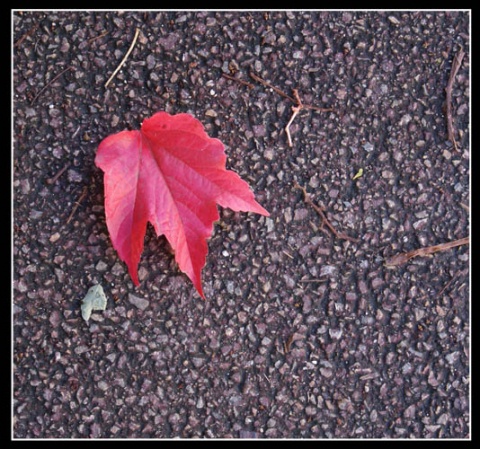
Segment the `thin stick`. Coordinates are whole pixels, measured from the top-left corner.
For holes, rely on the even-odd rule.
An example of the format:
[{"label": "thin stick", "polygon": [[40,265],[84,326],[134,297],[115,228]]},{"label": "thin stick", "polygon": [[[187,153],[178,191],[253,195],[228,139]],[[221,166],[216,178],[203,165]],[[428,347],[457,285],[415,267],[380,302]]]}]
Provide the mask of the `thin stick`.
[{"label": "thin stick", "polygon": [[259,82],[267,87],[272,89],[277,93],[282,96],[291,100],[292,102],[296,103],[296,100],[282,91],[261,78],[259,76],[252,72],[250,72],[250,76],[255,80]]},{"label": "thin stick", "polygon": [[454,57],[451,71],[449,80],[446,89],[446,108],[447,122],[448,138],[452,143],[456,151],[458,151],[457,144],[454,135],[454,130],[452,114],[452,108],[451,104],[453,83],[454,83],[456,75],[461,65],[465,52],[461,49]]},{"label": "thin stick", "polygon": [[74,67],[70,66],[68,67],[62,71],[57,75],[40,90],[31,101],[31,104],[33,104],[40,95],[53,83],[62,75],[67,71],[69,70],[73,70],[73,68]]},{"label": "thin stick", "polygon": [[437,245],[421,248],[407,252],[398,254],[391,257],[386,260],[384,264],[388,267],[391,267],[401,265],[405,263],[413,257],[430,255],[431,254],[449,249],[462,245],[469,244],[469,237],[468,237]]},{"label": "thin stick", "polygon": [[292,147],[293,145],[290,132],[290,126],[298,113],[302,110],[304,106],[301,100],[297,89],[293,89],[293,94],[297,105],[292,107],[292,115],[288,123],[285,128],[285,133],[286,131],[289,146]]},{"label": "thin stick", "polygon": [[293,144],[290,132],[290,127],[298,113],[303,109],[309,109],[318,111],[323,112],[328,112],[333,111],[333,108],[321,108],[316,106],[310,105],[304,105],[301,100],[297,89],[293,89],[293,98],[281,90],[264,80],[253,72],[250,72],[250,75],[253,79],[267,87],[273,89],[277,93],[282,96],[290,100],[295,103],[295,106],[292,106],[292,115],[288,123],[285,128],[285,133],[286,131],[289,146],[292,148]]},{"label": "thin stick", "polygon": [[468,212],[470,212],[470,210],[469,206],[461,202],[460,203],[459,202],[460,206]]},{"label": "thin stick", "polygon": [[301,100],[297,89],[293,89],[293,93],[295,101],[297,105],[292,107],[292,115],[288,123],[285,128],[285,131],[287,135],[288,141],[289,146],[292,147],[293,145],[290,132],[290,126],[297,115],[302,109],[310,109],[319,111],[324,112],[333,111],[333,108],[322,108],[310,105],[304,105]]},{"label": "thin stick", "polygon": [[293,260],[294,258],[292,255],[285,251],[282,251],[286,256]]},{"label": "thin stick", "polygon": [[223,72],[221,76],[230,80],[232,80],[244,85],[251,89],[254,87],[251,83],[248,82],[243,80],[229,75]]},{"label": "thin stick", "polygon": [[325,278],[307,279],[302,279],[297,282],[301,283],[323,283],[328,281],[328,279],[326,276]]},{"label": "thin stick", "polygon": [[132,43],[126,54],[116,69],[106,83],[104,87],[107,88],[110,83],[116,75],[121,68],[132,51],[134,47],[139,34],[140,30],[139,28],[136,28],[135,35]]},{"label": "thin stick", "polygon": [[458,275],[458,272],[453,275],[453,276],[442,289],[438,294],[437,296],[440,297],[452,283]]},{"label": "thin stick", "polygon": [[79,131],[80,131],[81,127],[80,124],[72,135],[71,137],[72,139],[75,138]]},{"label": "thin stick", "polygon": [[309,109],[314,110],[321,112],[330,112],[335,110],[332,108],[323,108],[311,105],[307,105],[303,104],[303,108],[305,109]]},{"label": "thin stick", "polygon": [[18,39],[14,45],[14,47],[16,47],[20,46],[23,41],[28,37],[34,33],[37,28],[38,28],[40,23],[37,22],[33,27],[22,36]]},{"label": "thin stick", "polygon": [[305,188],[301,186],[295,181],[293,186],[302,190],[305,202],[311,205],[320,216],[322,220],[322,227],[324,223],[328,228],[337,238],[347,240],[354,242],[359,242],[359,239],[354,238],[347,235],[343,233],[338,232],[329,221],[326,216],[322,208],[313,202],[310,197],[307,193]]},{"label": "thin stick", "polygon": [[80,204],[86,196],[88,191],[88,187],[86,186],[84,186],[83,190],[77,202],[75,202],[74,206],[66,222],[66,224],[70,224],[69,223],[72,219],[76,211],[80,205]]},{"label": "thin stick", "polygon": [[290,132],[290,126],[298,113],[299,113],[302,108],[301,106],[293,106],[292,109],[293,112],[291,117],[285,128],[285,133],[286,131],[289,146],[292,147],[293,145]]},{"label": "thin stick", "polygon": [[293,94],[295,99],[295,101],[298,107],[303,108],[304,106],[302,102],[297,89],[292,89]]},{"label": "thin stick", "polygon": [[101,38],[109,34],[110,32],[111,31],[106,31],[101,34],[97,36],[91,38],[87,41],[89,44],[95,41],[96,40]]},{"label": "thin stick", "polygon": [[54,184],[59,178],[67,169],[69,166],[68,164],[63,167],[63,168],[59,170],[59,172],[51,178],[47,179],[46,182],[51,185],[52,184]]}]

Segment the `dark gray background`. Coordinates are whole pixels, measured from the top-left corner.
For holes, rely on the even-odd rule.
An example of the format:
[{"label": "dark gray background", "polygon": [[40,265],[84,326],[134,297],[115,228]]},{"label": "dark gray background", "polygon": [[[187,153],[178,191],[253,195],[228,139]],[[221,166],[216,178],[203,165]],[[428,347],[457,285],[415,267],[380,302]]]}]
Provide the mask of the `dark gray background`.
[{"label": "dark gray background", "polygon": [[[221,12],[13,12],[14,214],[13,437],[18,438],[287,438],[469,438],[469,247],[463,246],[387,270],[384,260],[395,254],[468,236],[469,176],[469,12],[353,12],[245,11]],[[191,113],[205,125],[207,132],[225,143],[229,167],[251,184],[257,199],[271,214],[270,218],[224,210],[209,243],[209,254],[203,274],[207,300],[202,302],[188,278],[178,270],[164,237],[157,239],[149,226],[139,270],[141,285],[136,289],[109,241],[104,214],[102,173],[93,163],[98,143],[109,134],[139,127],[143,119],[160,110]],[[304,103],[334,108],[334,112],[301,111],[292,125],[293,148],[288,146],[285,131],[293,103],[250,78],[251,70],[287,94],[297,88]],[[454,83],[452,105],[458,152],[448,140],[445,113],[445,92],[454,56],[462,47],[466,54]],[[80,304],[90,285],[102,283],[108,298],[107,311],[94,313],[88,324],[81,317]],[[358,244],[333,237],[293,182],[304,186],[338,231],[360,239]],[[131,55],[108,88],[103,86],[130,47],[137,26],[141,32]],[[223,72],[253,84],[253,89],[221,76]],[[361,167],[364,176],[352,180]]]}]

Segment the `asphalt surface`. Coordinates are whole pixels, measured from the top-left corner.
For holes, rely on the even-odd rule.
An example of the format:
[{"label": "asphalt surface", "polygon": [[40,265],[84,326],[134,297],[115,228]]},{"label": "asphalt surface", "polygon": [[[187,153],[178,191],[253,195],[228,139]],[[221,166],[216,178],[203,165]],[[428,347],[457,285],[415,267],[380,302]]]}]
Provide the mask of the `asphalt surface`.
[{"label": "asphalt surface", "polygon": [[[387,268],[384,261],[398,253],[448,242],[469,236],[470,170],[470,13],[466,11],[302,12],[298,11],[96,12],[13,11],[13,390],[13,438],[392,438],[470,439],[470,286],[468,245],[413,258],[398,267]],[[98,143],[108,135],[126,129],[138,129],[143,119],[160,110],[191,113],[225,144],[229,167],[251,184],[257,199],[272,215],[268,218],[221,209],[203,275],[206,301],[202,301],[187,277],[178,270],[164,238],[157,238],[149,226],[139,270],[141,285],[136,289],[108,239],[103,206],[103,173],[93,164]],[[89,288],[99,282],[106,292],[107,310],[93,312],[88,323],[82,319],[80,305]],[[453,84],[451,106],[457,149],[447,137],[446,89],[455,56],[462,50],[466,53]],[[295,103],[250,76],[251,71],[290,97],[296,88],[303,104],[332,109],[331,113],[302,108],[290,127],[292,147],[285,131]],[[333,229],[359,241],[335,236],[297,186],[304,187],[314,205],[322,206]],[[132,53],[106,89],[105,84],[131,46],[137,27],[140,31]]]}]

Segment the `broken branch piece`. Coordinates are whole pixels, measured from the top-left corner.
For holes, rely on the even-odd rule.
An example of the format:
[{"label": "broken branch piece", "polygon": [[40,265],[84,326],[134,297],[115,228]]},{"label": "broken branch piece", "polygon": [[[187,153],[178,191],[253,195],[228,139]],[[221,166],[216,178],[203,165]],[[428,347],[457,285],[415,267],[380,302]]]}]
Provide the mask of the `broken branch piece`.
[{"label": "broken branch piece", "polygon": [[338,232],[334,227],[329,221],[326,216],[323,209],[313,202],[307,192],[305,188],[301,186],[294,180],[294,187],[302,190],[305,202],[311,205],[320,216],[322,220],[322,226],[325,225],[337,238],[347,240],[354,242],[359,242],[359,239],[351,237],[346,234]]},{"label": "broken branch piece", "polygon": [[421,248],[407,252],[398,254],[386,259],[385,266],[390,267],[401,265],[405,263],[413,257],[430,255],[431,254],[469,243],[469,237],[464,238],[460,239],[454,241],[432,246]]}]

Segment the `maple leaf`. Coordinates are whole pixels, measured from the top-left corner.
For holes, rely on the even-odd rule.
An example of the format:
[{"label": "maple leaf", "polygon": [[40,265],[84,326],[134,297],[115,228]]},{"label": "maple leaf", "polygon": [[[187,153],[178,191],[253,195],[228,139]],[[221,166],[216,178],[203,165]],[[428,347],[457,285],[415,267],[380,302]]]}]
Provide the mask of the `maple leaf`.
[{"label": "maple leaf", "polygon": [[122,260],[127,264],[130,275],[135,285],[139,285],[137,270],[143,248],[147,222],[152,224],[158,236],[164,235],[175,252],[175,259],[179,267],[191,280],[202,298],[201,271],[205,264],[208,250],[206,239],[211,236],[214,222],[220,219],[216,204],[237,211],[249,211],[268,216],[268,212],[255,200],[249,185],[234,172],[226,169],[226,157],[222,142],[207,135],[201,123],[191,115],[184,113],[172,115],[162,111],[144,120],[140,130],[123,131],[105,138],[98,147],[95,163],[104,173],[105,207],[106,221],[112,243]]}]

